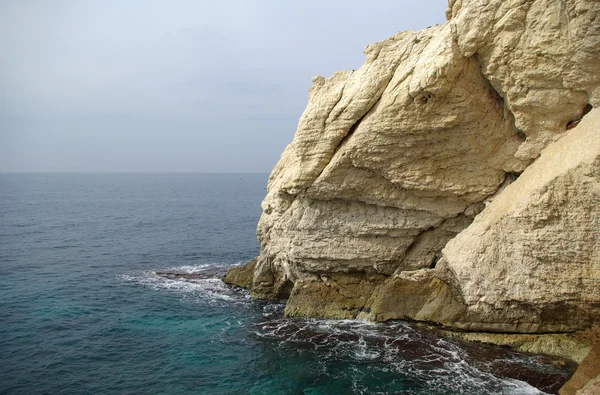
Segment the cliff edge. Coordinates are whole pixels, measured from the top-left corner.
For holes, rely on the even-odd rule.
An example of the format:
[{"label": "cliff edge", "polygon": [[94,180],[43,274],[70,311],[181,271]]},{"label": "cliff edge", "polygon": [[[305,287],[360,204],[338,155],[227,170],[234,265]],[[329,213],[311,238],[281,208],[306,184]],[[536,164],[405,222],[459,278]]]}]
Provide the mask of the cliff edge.
[{"label": "cliff edge", "polygon": [[359,70],[339,72],[328,78],[314,77],[307,107],[300,119],[294,138],[271,173],[257,233],[262,253],[247,268],[234,268],[225,281],[250,288],[256,298],[287,299],[286,315],[382,320],[407,319],[432,322],[451,329],[513,333],[567,332],[586,328],[600,320],[600,109],[600,51],[600,2],[593,0],[449,0],[445,25],[400,33],[365,48],[366,62]]}]

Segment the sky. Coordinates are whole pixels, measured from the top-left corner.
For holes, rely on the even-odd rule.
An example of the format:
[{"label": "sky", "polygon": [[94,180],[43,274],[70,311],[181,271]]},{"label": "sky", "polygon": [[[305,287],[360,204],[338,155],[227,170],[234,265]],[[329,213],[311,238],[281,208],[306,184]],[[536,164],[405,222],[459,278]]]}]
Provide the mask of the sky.
[{"label": "sky", "polygon": [[301,0],[227,0],[215,1],[193,0],[0,0],[0,172],[270,172],[287,144],[291,142],[300,116],[305,108],[312,77],[318,75],[328,77],[338,70],[358,69],[364,61],[363,49],[367,44],[382,40],[400,30],[416,30],[445,22],[445,0]]}]

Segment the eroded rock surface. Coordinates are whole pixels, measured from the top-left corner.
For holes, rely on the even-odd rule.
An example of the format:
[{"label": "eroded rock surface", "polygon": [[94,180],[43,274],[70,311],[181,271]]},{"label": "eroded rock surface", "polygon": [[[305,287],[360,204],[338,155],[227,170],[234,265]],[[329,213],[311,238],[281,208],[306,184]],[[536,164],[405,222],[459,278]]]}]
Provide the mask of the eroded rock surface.
[{"label": "eroded rock surface", "polygon": [[229,269],[225,275],[223,279],[226,283],[238,286],[239,287],[248,289],[251,288],[254,274],[254,270],[256,265],[256,259],[255,259],[245,265],[241,266],[234,266]]},{"label": "eroded rock surface", "polygon": [[553,1],[547,0],[451,0],[447,9],[448,23],[419,31],[402,32],[365,48],[366,63],[356,71],[339,72],[330,78],[316,77],[294,138],[271,173],[257,233],[261,245],[250,287],[253,295],[262,298],[288,298],[287,315],[380,319],[406,318],[436,322],[452,328],[509,332],[570,331],[588,326],[600,313],[599,197],[598,154],[600,147],[597,111],[587,112],[600,105],[600,2],[589,0]]},{"label": "eroded rock surface", "polygon": [[544,150],[540,158],[484,210],[470,227],[448,243],[443,252],[443,268],[468,307],[466,327],[483,326],[489,328],[497,324],[499,330],[511,330],[523,332],[552,331],[565,331],[587,327],[600,316],[600,110],[593,110],[567,135]]},{"label": "eroded rock surface", "polygon": [[579,366],[576,372],[566,384],[560,389],[559,394],[562,395],[594,395],[599,393],[600,387],[600,344],[593,347]]}]

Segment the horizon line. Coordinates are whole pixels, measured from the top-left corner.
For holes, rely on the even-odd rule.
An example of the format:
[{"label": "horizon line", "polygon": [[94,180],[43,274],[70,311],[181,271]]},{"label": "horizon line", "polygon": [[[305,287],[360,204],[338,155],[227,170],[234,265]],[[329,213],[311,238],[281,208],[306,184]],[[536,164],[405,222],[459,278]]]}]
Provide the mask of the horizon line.
[{"label": "horizon line", "polygon": [[9,174],[224,174],[222,175],[231,174],[270,174],[270,172],[246,172],[242,171],[238,172],[219,172],[197,171],[0,171],[0,174],[6,175]]}]

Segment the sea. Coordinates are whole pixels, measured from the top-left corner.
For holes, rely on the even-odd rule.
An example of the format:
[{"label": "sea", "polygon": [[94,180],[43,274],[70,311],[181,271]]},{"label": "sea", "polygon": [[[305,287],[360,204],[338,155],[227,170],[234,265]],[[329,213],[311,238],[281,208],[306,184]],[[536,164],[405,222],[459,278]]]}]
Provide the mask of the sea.
[{"label": "sea", "polygon": [[[268,174],[0,174],[0,394],[450,394],[554,394],[569,377],[573,369],[548,357],[515,352],[505,348],[463,342],[409,322],[370,323],[361,321],[288,318],[283,315],[284,303],[253,300],[246,291],[223,284],[220,278],[230,266],[243,264],[259,254],[255,231],[261,212],[260,204],[266,193]],[[207,278],[192,280],[165,278],[155,273],[163,271],[199,274]]]}]

